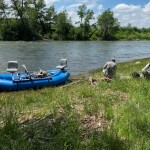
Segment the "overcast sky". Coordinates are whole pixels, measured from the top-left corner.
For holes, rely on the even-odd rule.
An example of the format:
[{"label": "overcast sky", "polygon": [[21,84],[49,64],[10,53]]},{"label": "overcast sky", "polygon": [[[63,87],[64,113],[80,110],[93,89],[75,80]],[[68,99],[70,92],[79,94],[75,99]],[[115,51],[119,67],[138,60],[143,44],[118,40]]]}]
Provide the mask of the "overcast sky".
[{"label": "overcast sky", "polygon": [[95,14],[95,18],[105,10],[109,8],[114,12],[114,17],[117,18],[118,18],[118,20],[122,26],[127,26],[128,22],[132,24],[132,26],[136,26],[140,28],[145,27],[150,27],[150,0],[45,0],[47,7],[54,5],[57,12],[65,10],[67,10],[67,11],[69,15],[72,19],[72,23],[73,22],[79,21],[78,14],[77,16],[77,11],[79,6],[84,4],[88,7],[86,8],[93,10]]}]

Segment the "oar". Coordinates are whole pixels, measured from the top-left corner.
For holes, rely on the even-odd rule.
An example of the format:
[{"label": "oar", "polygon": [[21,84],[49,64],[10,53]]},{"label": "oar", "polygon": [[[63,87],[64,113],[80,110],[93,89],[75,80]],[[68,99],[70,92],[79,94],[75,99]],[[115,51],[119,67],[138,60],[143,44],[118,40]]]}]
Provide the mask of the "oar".
[{"label": "oar", "polygon": [[25,71],[28,75],[29,73],[27,69],[25,64],[22,65],[22,66],[25,70]]},{"label": "oar", "polygon": [[27,69],[25,64],[22,65],[22,66],[25,70],[25,71],[29,76],[30,81],[31,80],[31,76],[32,76]]}]

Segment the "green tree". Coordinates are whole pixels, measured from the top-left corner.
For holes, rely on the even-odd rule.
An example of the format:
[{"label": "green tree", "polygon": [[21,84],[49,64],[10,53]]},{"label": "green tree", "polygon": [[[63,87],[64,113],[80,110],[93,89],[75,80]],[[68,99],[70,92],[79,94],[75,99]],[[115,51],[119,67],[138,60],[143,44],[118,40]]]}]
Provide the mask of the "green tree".
[{"label": "green tree", "polygon": [[21,0],[11,0],[12,4],[12,7],[14,11],[14,16],[15,14],[16,18],[21,18],[18,20],[21,20],[21,23],[24,28],[25,26],[25,24],[23,16],[25,10],[24,7],[23,2],[24,4],[24,0],[19,1]]},{"label": "green tree", "polygon": [[68,15],[66,11],[65,11],[58,13],[56,16],[56,21],[54,25],[55,30],[55,34],[53,34],[53,38],[55,39],[62,40],[68,40],[69,38],[69,34],[72,24],[71,26],[71,21],[72,20],[68,19]]},{"label": "green tree", "polygon": [[55,31],[53,27],[56,19],[56,15],[55,8],[54,6],[50,6],[50,7],[46,9],[45,21],[45,25],[47,30],[48,33],[49,31],[49,37],[52,38],[52,35],[54,31]]},{"label": "green tree", "polygon": [[[5,32],[6,35],[7,33],[9,35],[8,36],[4,36],[10,39],[6,39],[7,40],[31,40],[33,36],[32,30],[30,29],[27,18],[26,17],[26,11],[27,11],[25,3],[27,3],[27,0],[11,0],[11,9],[13,18],[15,17],[15,20],[13,19],[13,24],[11,24],[10,29],[9,31],[8,29],[8,32]],[[11,35],[11,32],[14,33],[13,39],[11,39],[12,38],[9,34],[10,31],[10,35]]]},{"label": "green tree", "polygon": [[0,0],[0,14],[1,26],[3,21],[4,23],[8,28],[9,23],[8,25],[8,17],[6,16],[8,16],[10,12],[9,13],[8,8],[9,10],[8,5],[7,6],[4,0]]},{"label": "green tree", "polygon": [[82,5],[78,8],[79,10],[77,12],[80,19],[80,21],[75,23],[78,24],[78,23],[80,24],[80,28],[77,30],[76,30],[77,32],[76,33],[77,35],[75,36],[79,38],[79,40],[88,40],[90,36],[88,35],[92,35],[90,33],[91,28],[89,27],[91,27],[90,24],[90,20],[94,19],[93,14],[94,16],[94,12],[93,11],[89,9],[87,11],[87,9],[86,5]]},{"label": "green tree", "polygon": [[102,41],[103,40],[111,40],[115,39],[114,35],[113,35],[116,30],[119,26],[118,20],[115,18],[114,18],[112,10],[111,12],[110,9],[108,9],[102,13],[98,18],[98,19],[97,23],[99,28],[100,28]]},{"label": "green tree", "polygon": [[82,23],[84,18],[86,14],[86,9],[88,8],[84,5],[86,4],[79,6],[79,11],[78,9],[77,13],[80,19],[80,23],[79,21],[81,27],[82,25]]},{"label": "green tree", "polygon": [[34,6],[34,15],[36,22],[40,27],[40,34],[44,35],[45,32],[46,34],[46,29],[45,25],[44,21],[45,23],[45,5],[46,7],[45,2],[44,0],[32,0],[32,2]]},{"label": "green tree", "polygon": [[84,31],[84,38],[85,40],[89,40],[89,39],[91,36],[92,35],[91,30],[90,20],[94,19],[93,14],[94,16],[94,12],[93,11],[89,9],[89,11],[88,9],[85,16],[84,27],[83,25]]}]

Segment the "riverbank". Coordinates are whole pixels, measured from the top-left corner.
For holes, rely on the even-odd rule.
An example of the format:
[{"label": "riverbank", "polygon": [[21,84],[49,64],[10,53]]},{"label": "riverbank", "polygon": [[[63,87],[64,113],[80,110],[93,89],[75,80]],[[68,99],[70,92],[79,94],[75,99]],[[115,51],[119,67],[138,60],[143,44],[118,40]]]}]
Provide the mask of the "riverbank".
[{"label": "riverbank", "polygon": [[[80,150],[85,149],[89,150],[94,149],[127,149],[131,150],[134,149],[138,150],[143,149],[149,149],[150,139],[149,140],[150,122],[150,111],[149,113],[150,103],[149,99],[150,95],[149,80],[141,78],[139,79],[135,79],[130,76],[133,71],[140,72],[143,67],[149,62],[149,58],[118,64],[117,73],[117,78],[109,82],[104,82],[100,80],[103,77],[101,69],[96,70],[84,76],[72,77],[69,83],[65,85],[51,88],[47,88],[41,89],[7,93],[0,93],[0,119],[1,126],[0,131],[0,149],[14,149],[18,150],[22,148],[27,149],[70,149],[74,150],[78,149]],[[90,77],[97,80],[92,83],[89,80]]]}]

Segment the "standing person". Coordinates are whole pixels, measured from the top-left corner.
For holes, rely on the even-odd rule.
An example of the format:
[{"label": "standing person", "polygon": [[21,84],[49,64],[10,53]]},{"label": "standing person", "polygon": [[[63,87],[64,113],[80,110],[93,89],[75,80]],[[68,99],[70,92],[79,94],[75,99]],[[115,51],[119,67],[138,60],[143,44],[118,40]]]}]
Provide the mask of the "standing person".
[{"label": "standing person", "polygon": [[113,59],[112,57],[111,61],[109,61],[105,64],[103,68],[103,72],[105,77],[111,78],[115,77],[117,68],[117,64],[114,62],[116,62],[114,57]]},{"label": "standing person", "polygon": [[150,79],[150,63],[148,63],[142,70],[143,76],[148,79]]}]

